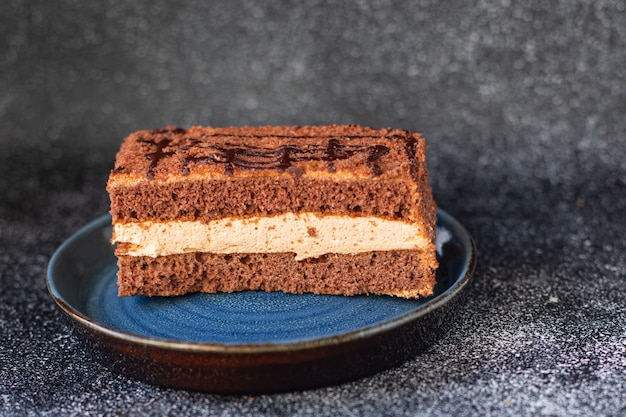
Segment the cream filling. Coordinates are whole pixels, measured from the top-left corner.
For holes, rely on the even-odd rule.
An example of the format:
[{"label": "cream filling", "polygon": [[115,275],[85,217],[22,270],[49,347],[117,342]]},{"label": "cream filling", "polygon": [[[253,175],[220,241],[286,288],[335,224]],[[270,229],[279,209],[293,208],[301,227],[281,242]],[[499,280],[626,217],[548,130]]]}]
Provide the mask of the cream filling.
[{"label": "cream filling", "polygon": [[383,219],[375,217],[356,217],[336,215],[321,216],[310,213],[287,213],[282,215],[246,218],[225,218],[205,223],[194,221],[181,221],[126,223],[113,224],[114,235],[113,243],[122,242],[130,244],[125,254],[132,256],[148,256],[153,257],[192,252],[205,252],[225,254],[242,253],[270,253],[293,252],[296,260],[320,256],[327,253],[351,254],[372,251],[403,250],[416,250],[430,245],[429,239],[424,238],[419,227],[415,224],[402,221]]}]

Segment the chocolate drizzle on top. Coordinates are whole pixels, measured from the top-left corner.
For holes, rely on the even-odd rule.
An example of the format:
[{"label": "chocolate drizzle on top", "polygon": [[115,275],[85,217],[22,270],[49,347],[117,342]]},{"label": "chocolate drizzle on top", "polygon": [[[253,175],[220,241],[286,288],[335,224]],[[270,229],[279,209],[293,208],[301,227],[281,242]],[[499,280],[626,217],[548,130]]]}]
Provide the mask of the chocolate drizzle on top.
[{"label": "chocolate drizzle on top", "polygon": [[[286,144],[273,148],[256,146],[252,144],[214,143],[204,140],[214,135],[205,135],[199,139],[185,137],[171,138],[172,133],[185,133],[183,129],[151,131],[156,137],[138,139],[141,143],[152,144],[153,149],[144,155],[150,162],[146,174],[147,179],[153,179],[156,167],[162,159],[178,155],[182,161],[181,170],[182,175],[189,175],[191,167],[196,164],[220,164],[224,166],[224,174],[232,176],[235,170],[255,170],[274,169],[279,172],[288,172],[296,178],[300,177],[303,171],[293,165],[294,163],[310,161],[326,161],[328,172],[336,172],[335,161],[348,159],[358,154],[365,154],[366,163],[373,177],[382,175],[383,171],[380,165],[381,158],[391,150],[386,146],[378,144],[365,146],[352,144],[340,139],[369,138],[373,136],[343,136],[330,138],[325,144]],[[410,158],[415,156],[415,149],[407,141],[406,148]],[[288,136],[284,138],[295,139],[315,138],[311,136],[296,137]],[[264,136],[246,135],[247,138],[258,139]]]},{"label": "chocolate drizzle on top", "polygon": [[160,160],[164,158],[169,157],[176,152],[171,151],[165,152],[163,150],[171,144],[171,140],[167,138],[162,138],[159,142],[151,139],[140,139],[139,141],[144,143],[148,143],[155,146],[154,152],[146,153],[146,158],[150,160],[150,164],[147,171],[146,176],[147,178],[152,179],[154,178],[154,170],[158,164]]},{"label": "chocolate drizzle on top", "polygon": [[326,149],[326,154],[328,158],[327,162],[328,164],[327,168],[329,172],[335,172],[336,170],[334,163],[335,159],[343,159],[347,157],[341,150],[341,145],[339,140],[333,138],[328,141]]},{"label": "chocolate drizzle on top", "polygon": [[169,126],[164,128],[151,130],[151,134],[160,136],[160,140],[156,140],[155,138],[142,138],[138,139],[139,142],[151,144],[151,145],[155,146],[154,151],[146,154],[145,157],[151,161],[146,174],[146,177],[150,179],[154,179],[154,171],[161,159],[170,157],[175,154],[174,150],[165,152],[164,149],[170,146],[173,140],[169,138],[174,134],[180,134],[185,133],[185,129]]},{"label": "chocolate drizzle on top", "polygon": [[410,175],[416,180],[418,180],[418,163],[416,159],[416,146],[417,140],[414,138],[406,138],[405,141],[405,148],[410,164],[409,171],[410,169]]},{"label": "chocolate drizzle on top", "polygon": [[369,147],[369,151],[367,159],[367,165],[371,168],[372,172],[372,176],[378,176],[383,173],[382,169],[378,163],[383,156],[389,152],[389,148],[385,146],[381,145],[374,145]]}]

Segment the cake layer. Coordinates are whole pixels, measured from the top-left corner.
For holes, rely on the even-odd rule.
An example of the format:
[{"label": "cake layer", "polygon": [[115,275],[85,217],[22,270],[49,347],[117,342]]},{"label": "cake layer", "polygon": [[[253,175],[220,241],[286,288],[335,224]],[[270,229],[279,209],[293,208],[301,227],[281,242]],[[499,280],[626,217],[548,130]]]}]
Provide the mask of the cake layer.
[{"label": "cake layer", "polygon": [[166,181],[148,180],[125,183],[119,178],[109,184],[113,222],[128,222],[181,220],[190,221],[197,220],[205,222],[229,216],[248,217],[258,215],[269,216],[293,211],[302,212],[326,213],[383,217],[391,219],[418,220],[423,217],[415,211],[430,209],[432,202],[427,193],[415,193],[416,184],[410,180],[371,180],[367,179],[353,180],[338,176],[332,180],[328,178],[322,179],[306,176],[296,179],[288,175],[253,178],[212,179],[191,175],[184,179],[177,178]]},{"label": "cake layer", "polygon": [[116,253],[122,255],[155,257],[188,252],[209,252],[219,254],[248,253],[269,253],[292,252],[297,260],[333,253],[346,254],[375,251],[398,250],[416,250],[428,248],[432,243],[426,239],[417,224],[372,217],[356,217],[335,215],[321,216],[312,213],[286,214],[268,217],[234,218],[229,217],[208,222],[186,221],[123,223],[114,224],[114,242],[120,242]]},{"label": "cake layer", "polygon": [[373,216],[421,222],[424,230],[431,229],[430,237],[434,238],[435,205],[431,194],[425,162],[425,143],[419,134],[400,130],[382,129],[378,130],[355,126],[322,126],[318,127],[203,128],[198,126],[188,129],[170,128],[137,132],[126,138],[119,152],[107,185],[111,200],[111,214],[114,222],[185,220],[205,221],[232,216],[276,215],[291,212],[308,212]]},{"label": "cake layer", "polygon": [[427,297],[433,294],[436,261],[434,252],[406,251],[385,251],[346,255],[330,254],[297,262],[291,253],[221,255],[206,253],[189,253],[158,257],[118,256],[119,269],[118,282],[120,295],[170,296],[196,292],[214,293],[247,290],[280,291],[299,294],[304,293],[355,295],[361,294],[392,295],[407,298]]}]

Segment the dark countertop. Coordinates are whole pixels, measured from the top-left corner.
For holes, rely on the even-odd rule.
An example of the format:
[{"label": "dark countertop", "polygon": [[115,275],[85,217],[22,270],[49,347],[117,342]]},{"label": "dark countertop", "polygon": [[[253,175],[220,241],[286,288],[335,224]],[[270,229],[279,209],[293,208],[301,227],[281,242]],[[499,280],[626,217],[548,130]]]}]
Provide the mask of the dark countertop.
[{"label": "dark countertop", "polygon": [[[266,7],[253,2],[135,2],[131,5],[90,1],[8,1],[0,5],[0,415],[329,415],[588,415],[607,416],[626,415],[626,3],[622,0],[534,2],[361,2],[352,5],[336,2],[299,3],[282,1]],[[81,226],[107,211],[106,179],[122,137],[134,130],[174,125],[314,124],[355,123],[378,127],[389,126],[421,131],[428,138],[432,183],[438,204],[462,222],[477,240],[479,261],[469,300],[443,336],[424,353],[398,367],[355,382],[303,392],[255,396],[222,396],[158,388],[109,372],[82,349],[46,290],[46,266],[55,249]]]}]

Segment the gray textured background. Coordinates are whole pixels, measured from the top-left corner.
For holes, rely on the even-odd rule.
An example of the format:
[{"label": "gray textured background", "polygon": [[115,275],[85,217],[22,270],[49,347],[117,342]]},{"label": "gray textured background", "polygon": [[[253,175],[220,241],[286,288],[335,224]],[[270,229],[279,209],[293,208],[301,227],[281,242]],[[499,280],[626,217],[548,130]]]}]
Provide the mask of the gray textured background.
[{"label": "gray textured background", "polygon": [[[626,415],[626,82],[626,1],[457,1],[285,2],[198,2],[28,1],[2,0],[0,12],[0,415],[68,415],[128,413],[150,415],[523,415]],[[357,382],[300,393],[262,396],[218,396],[160,389],[113,374],[91,360],[74,338],[45,290],[45,267],[55,248],[82,225],[108,210],[105,182],[121,139],[131,131],[170,125],[320,124],[351,123],[418,130],[428,138],[432,185],[439,205],[466,225],[477,241],[480,259],[468,306],[431,350],[400,367]]]}]

